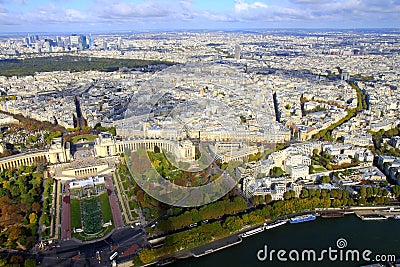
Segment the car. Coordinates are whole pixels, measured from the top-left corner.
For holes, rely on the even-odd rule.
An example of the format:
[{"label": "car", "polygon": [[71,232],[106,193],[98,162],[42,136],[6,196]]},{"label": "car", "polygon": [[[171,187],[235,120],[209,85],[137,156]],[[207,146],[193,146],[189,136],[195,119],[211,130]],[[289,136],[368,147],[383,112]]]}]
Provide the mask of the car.
[{"label": "car", "polygon": [[96,251],[96,257],[99,262],[101,261],[101,259],[100,252],[98,251]]},{"label": "car", "polygon": [[190,224],[189,227],[190,228],[196,227],[197,225],[197,223],[192,223],[194,224]]},{"label": "car", "polygon": [[208,223],[209,220],[203,220],[202,223],[204,224]]}]

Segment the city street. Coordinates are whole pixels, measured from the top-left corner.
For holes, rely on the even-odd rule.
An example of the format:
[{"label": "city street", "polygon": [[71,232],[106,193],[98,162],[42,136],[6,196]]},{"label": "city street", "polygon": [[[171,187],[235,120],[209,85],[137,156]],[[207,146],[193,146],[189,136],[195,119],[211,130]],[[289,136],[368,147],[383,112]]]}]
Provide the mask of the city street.
[{"label": "city street", "polygon": [[[134,229],[130,227],[126,227],[114,231],[110,236],[103,240],[92,242],[86,242],[85,244],[80,241],[74,239],[66,241],[60,242],[60,247],[50,250],[38,255],[39,261],[42,267],[51,266],[63,266],[67,267],[74,266],[111,266],[111,263],[109,259],[110,255],[116,251],[118,252],[117,262],[129,260],[132,256],[131,252],[134,245],[140,248],[147,244],[145,233],[143,229]],[[96,256],[96,251],[99,251],[101,259],[100,264]],[[124,257],[124,254],[128,254],[129,255]]]}]

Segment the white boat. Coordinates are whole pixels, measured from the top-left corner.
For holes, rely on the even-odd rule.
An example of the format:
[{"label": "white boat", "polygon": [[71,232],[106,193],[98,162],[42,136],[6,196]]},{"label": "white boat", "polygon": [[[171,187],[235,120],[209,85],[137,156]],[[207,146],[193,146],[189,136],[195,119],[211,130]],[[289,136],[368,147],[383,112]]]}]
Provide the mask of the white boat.
[{"label": "white boat", "polygon": [[204,254],[209,254],[214,252],[214,250],[213,249],[209,249],[205,251]]},{"label": "white boat", "polygon": [[372,221],[383,220],[387,220],[388,218],[388,217],[383,215],[377,214],[364,214],[366,215],[361,215],[360,218],[365,221]]},{"label": "white boat", "polygon": [[286,224],[289,221],[287,220],[278,220],[274,222],[266,225],[265,228],[265,229],[270,230],[268,229],[272,229],[279,226]]},{"label": "white boat", "polygon": [[241,237],[245,238],[246,237],[260,233],[264,231],[264,226],[260,227],[259,227],[255,229],[248,231],[242,234]]}]

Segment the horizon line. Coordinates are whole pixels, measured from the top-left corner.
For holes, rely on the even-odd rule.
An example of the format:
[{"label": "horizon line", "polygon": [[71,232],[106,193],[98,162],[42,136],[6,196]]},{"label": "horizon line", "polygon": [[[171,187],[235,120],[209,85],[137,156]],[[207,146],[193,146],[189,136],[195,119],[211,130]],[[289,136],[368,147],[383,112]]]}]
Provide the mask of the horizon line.
[{"label": "horizon line", "polygon": [[325,32],[330,31],[381,31],[400,31],[400,27],[360,27],[352,28],[354,27],[344,28],[335,28],[323,27],[319,28],[305,27],[284,27],[280,28],[229,28],[219,29],[215,28],[193,29],[186,29],[182,28],[178,29],[152,29],[130,30],[114,30],[100,31],[102,30],[95,31],[91,30],[85,31],[24,31],[15,31],[1,32],[0,30],[0,35],[11,34],[11,35],[30,34],[72,34],[76,33],[95,34],[102,34],[125,33],[143,33],[150,32],[154,33],[171,32],[199,32],[203,31],[216,32],[220,31],[225,32],[255,31],[285,31],[289,30],[296,31],[321,31]]}]

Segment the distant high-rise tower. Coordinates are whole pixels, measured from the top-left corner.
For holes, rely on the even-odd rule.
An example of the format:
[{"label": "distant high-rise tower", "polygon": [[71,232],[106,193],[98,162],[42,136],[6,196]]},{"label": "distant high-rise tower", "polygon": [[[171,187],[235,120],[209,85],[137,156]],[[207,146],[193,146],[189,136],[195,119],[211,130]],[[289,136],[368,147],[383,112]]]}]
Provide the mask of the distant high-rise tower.
[{"label": "distant high-rise tower", "polygon": [[74,34],[70,36],[70,45],[73,47],[77,47],[82,50],[86,49],[87,47],[87,41],[86,36],[82,35],[78,35]]},{"label": "distant high-rise tower", "polygon": [[57,46],[62,47],[63,46],[63,42],[61,37],[60,36],[56,36],[56,38]]},{"label": "distant high-rise tower", "polygon": [[119,37],[118,40],[118,47],[121,49],[123,45],[123,42],[121,37]]},{"label": "distant high-rise tower", "polygon": [[70,45],[73,46],[80,46],[78,45],[82,42],[81,37],[82,36],[78,35],[74,34],[75,35],[70,36]]},{"label": "distant high-rise tower", "polygon": [[89,48],[93,48],[94,46],[94,40],[92,36],[90,36],[89,39]]},{"label": "distant high-rise tower", "polygon": [[237,44],[235,47],[235,52],[234,50],[235,54],[235,59],[239,60],[241,57],[241,49],[240,45]]},{"label": "distant high-rise tower", "polygon": [[81,46],[82,44],[82,49],[87,49],[88,44],[87,43],[87,37],[85,35],[81,35],[81,39],[82,41]]},{"label": "distant high-rise tower", "polygon": [[35,42],[39,40],[39,39],[38,35],[30,35],[28,34],[29,43],[32,44],[33,43],[37,43]]}]

